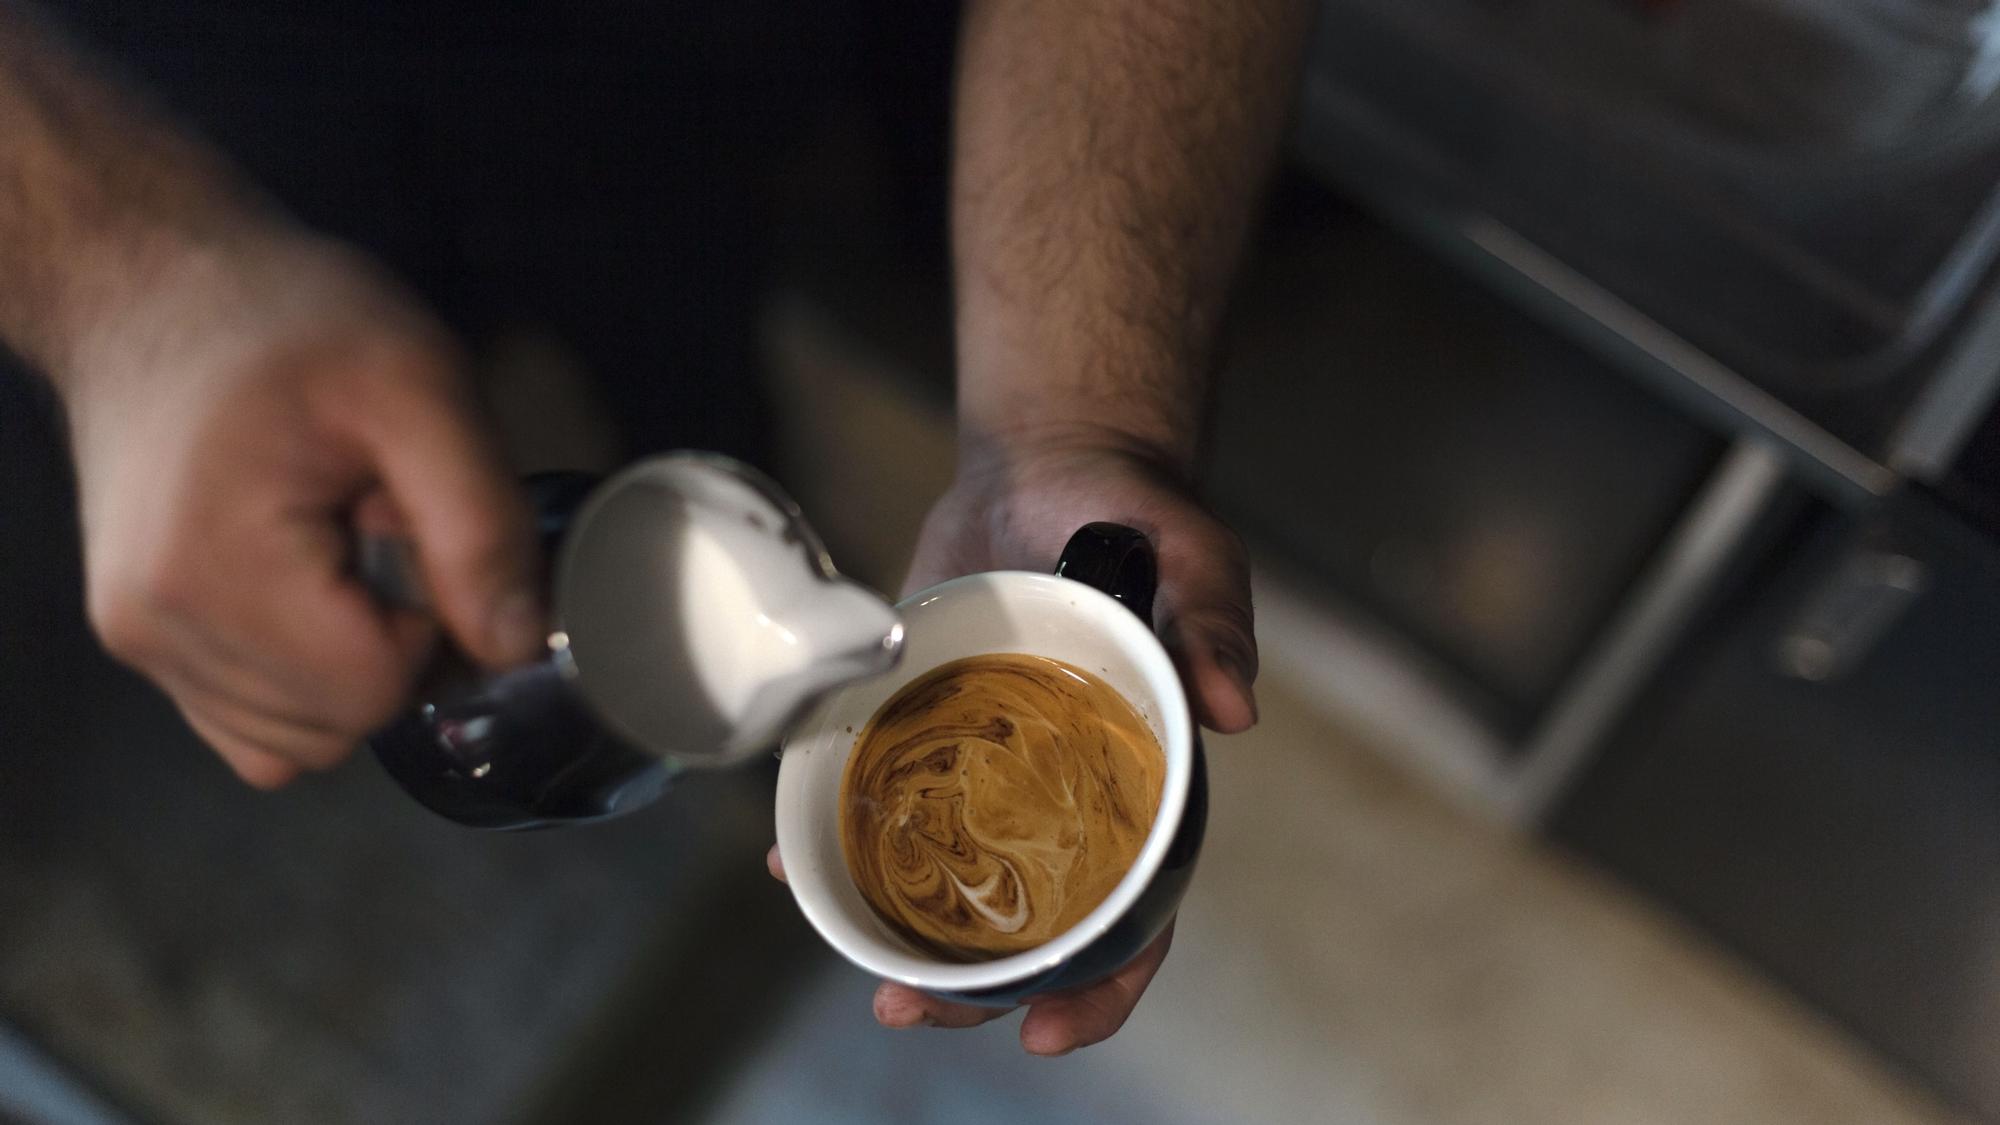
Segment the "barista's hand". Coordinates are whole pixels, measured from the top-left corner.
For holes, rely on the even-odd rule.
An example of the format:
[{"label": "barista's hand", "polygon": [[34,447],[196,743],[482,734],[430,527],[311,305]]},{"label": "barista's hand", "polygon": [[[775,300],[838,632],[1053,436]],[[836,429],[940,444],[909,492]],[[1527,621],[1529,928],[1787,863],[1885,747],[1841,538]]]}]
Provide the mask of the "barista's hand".
[{"label": "barista's hand", "polygon": [[525,513],[475,412],[453,348],[441,330],[366,264],[333,247],[286,235],[178,255],[68,349],[60,385],[72,428],[82,515],[90,619],[108,651],[164,688],[190,724],[247,783],[280,786],[302,770],[332,766],[399,707],[435,640],[436,627],[416,614],[384,611],[350,576],[351,547],[358,527],[402,532],[413,541],[439,617],[458,645],[482,664],[499,666],[531,656],[541,632]]},{"label": "barista's hand", "polygon": [[[1158,461],[1116,434],[1084,431],[1030,442],[1019,440],[965,460],[956,481],[925,521],[906,591],[914,591],[958,575],[993,569],[1050,571],[1072,532],[1088,522],[1111,521],[1134,527],[1151,538],[1159,557],[1160,579],[1154,622],[1180,672],[1200,723],[1220,733],[1240,733],[1257,721],[1252,687],[1257,667],[1247,558],[1239,539],[1194,499]],[[1023,1047],[1035,1055],[1058,1055],[1105,1040],[1122,1026],[1160,966],[1171,943],[1172,927],[1118,974],[1086,988],[1031,999],[1020,1032]],[[1005,1015],[1006,1011],[951,1003],[896,983],[884,982],[874,997],[875,1016],[885,1027],[971,1027]],[[781,859],[773,847],[768,860],[773,873],[783,879]]]},{"label": "barista's hand", "polygon": [[965,457],[953,485],[934,507],[922,530],[904,592],[913,592],[955,576],[995,569],[1052,570],[1069,536],[1086,523],[1103,520],[1133,527],[1150,538],[1158,555],[1159,583],[1153,622],[1181,674],[1199,723],[1219,733],[1239,733],[1256,723],[1253,685],[1257,669],[1248,560],[1240,540],[1197,501],[1164,463],[1113,431],[1075,430],[1039,439],[1018,437]]}]

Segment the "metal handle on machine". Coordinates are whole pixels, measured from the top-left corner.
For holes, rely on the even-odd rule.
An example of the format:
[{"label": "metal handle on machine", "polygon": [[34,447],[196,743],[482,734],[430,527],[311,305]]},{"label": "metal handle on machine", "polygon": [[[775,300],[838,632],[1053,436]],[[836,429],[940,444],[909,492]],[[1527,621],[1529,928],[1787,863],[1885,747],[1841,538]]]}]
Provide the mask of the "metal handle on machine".
[{"label": "metal handle on machine", "polygon": [[1780,669],[1789,676],[1812,682],[1836,680],[1854,670],[1927,589],[1929,568],[1920,560],[1897,550],[1875,546],[1856,547],[1810,593],[1779,642],[1775,656]]}]

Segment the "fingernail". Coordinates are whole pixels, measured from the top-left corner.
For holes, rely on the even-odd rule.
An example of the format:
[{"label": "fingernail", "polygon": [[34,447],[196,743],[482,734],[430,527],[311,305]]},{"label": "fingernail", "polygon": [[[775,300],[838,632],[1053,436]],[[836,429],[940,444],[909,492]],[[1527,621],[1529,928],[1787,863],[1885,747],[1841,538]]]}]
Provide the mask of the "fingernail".
[{"label": "fingernail", "polygon": [[888,992],[888,986],[884,985],[877,992],[872,1004],[873,1013],[878,1023],[887,1028],[901,1030],[929,1022],[931,1018],[929,1012],[920,1012],[920,1019],[908,1019],[908,1008],[896,1002],[895,994]]},{"label": "fingernail", "polygon": [[501,658],[512,661],[522,661],[534,658],[545,643],[544,619],[538,600],[527,590],[515,590],[503,595],[495,604],[489,616],[491,635]]}]

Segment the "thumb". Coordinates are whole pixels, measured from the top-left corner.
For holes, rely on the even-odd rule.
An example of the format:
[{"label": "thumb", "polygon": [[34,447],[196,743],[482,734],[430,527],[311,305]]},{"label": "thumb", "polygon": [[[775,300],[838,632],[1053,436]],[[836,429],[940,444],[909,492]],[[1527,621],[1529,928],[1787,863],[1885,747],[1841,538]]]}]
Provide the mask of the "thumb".
[{"label": "thumb", "polygon": [[408,527],[441,624],[467,656],[491,669],[532,660],[544,643],[547,623],[537,594],[539,562],[534,553],[525,503],[499,458],[468,397],[453,380],[427,372],[419,377],[395,380],[390,391],[368,411],[361,435],[383,484]]},{"label": "thumb", "polygon": [[1204,513],[1159,526],[1155,537],[1160,576],[1155,613],[1157,627],[1190,695],[1198,722],[1219,733],[1238,733],[1254,726],[1258,717],[1253,687],[1258,667],[1248,558],[1239,538]]}]

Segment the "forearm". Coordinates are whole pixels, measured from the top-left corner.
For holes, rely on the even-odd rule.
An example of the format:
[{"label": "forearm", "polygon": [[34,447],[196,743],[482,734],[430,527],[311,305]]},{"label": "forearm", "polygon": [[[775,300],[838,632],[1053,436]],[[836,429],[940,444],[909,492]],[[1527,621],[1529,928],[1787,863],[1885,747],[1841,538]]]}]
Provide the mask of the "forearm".
[{"label": "forearm", "polygon": [[77,376],[77,357],[95,331],[136,293],[193,256],[266,223],[270,210],[212,151],[174,128],[108,77],[94,73],[88,61],[24,7],[0,0],[0,280],[0,338],[63,388]]},{"label": "forearm", "polygon": [[1227,290],[1240,258],[1254,203],[1277,146],[1312,6],[1304,0],[973,0],[962,35],[956,110],[953,235],[959,347],[959,407],[962,431],[970,445],[1022,436],[1086,436],[1127,444],[1183,474],[1193,470]]}]

